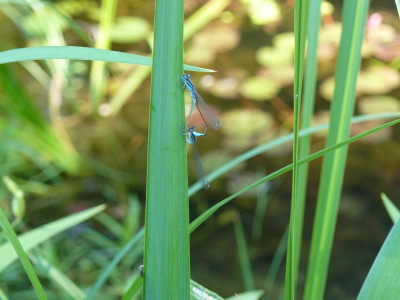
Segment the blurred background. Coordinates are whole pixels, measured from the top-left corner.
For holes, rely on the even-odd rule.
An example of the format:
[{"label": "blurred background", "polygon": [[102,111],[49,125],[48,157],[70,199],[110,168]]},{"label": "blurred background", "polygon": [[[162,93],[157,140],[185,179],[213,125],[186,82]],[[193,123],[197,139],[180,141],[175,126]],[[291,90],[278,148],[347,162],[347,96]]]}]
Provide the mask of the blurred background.
[{"label": "blurred background", "polygon": [[[41,246],[41,253],[80,286],[88,286],[96,280],[101,269],[144,223],[150,68],[114,63],[57,60],[44,62],[37,61],[0,65],[0,175],[10,177],[24,192],[26,209],[13,209],[12,196],[1,181],[0,202],[11,220],[19,220],[21,228],[33,228],[80,210],[103,203],[107,204],[107,212],[58,236]],[[209,172],[256,146],[292,132],[293,53],[294,49],[293,16],[294,0],[185,0],[185,63],[216,70],[213,74],[191,73],[193,84],[224,124],[218,132],[210,132],[198,142],[205,169]],[[325,299],[354,299],[392,224],[381,202],[380,193],[385,192],[395,204],[400,205],[400,128],[388,128],[366,138],[350,147]],[[266,280],[279,245],[284,252],[285,231],[288,224],[291,192],[291,173],[240,196],[221,210],[191,235],[191,271],[193,279],[225,297],[245,290],[237,252],[238,235],[243,229],[256,288],[267,286],[274,300],[283,292],[284,262],[276,269],[277,277],[272,281]],[[151,56],[154,1],[136,0],[103,1],[71,0],[44,2],[33,0],[16,3],[0,3],[0,50],[47,45],[89,46]],[[356,115],[400,111],[400,25],[394,1],[372,0],[363,47],[363,59],[357,87]],[[191,221],[212,205],[260,178],[290,163],[292,158],[291,144],[287,143],[246,161],[211,183],[211,189],[198,191],[190,200]],[[335,69],[341,30],[341,1],[323,1],[318,55],[318,79],[314,125],[328,122],[330,101],[333,95]],[[304,283],[321,162],[320,158],[310,164],[299,287],[300,294]],[[135,251],[121,264],[107,283],[99,299],[117,299],[140,262],[140,251]],[[16,299],[35,299],[29,282],[19,262],[0,274],[0,287]],[[324,147],[325,132],[318,132],[312,138],[312,153]],[[192,185],[196,180],[191,148],[188,147],[189,181]],[[380,124],[372,122],[353,125],[352,134],[359,133]],[[46,286],[56,297],[59,292],[49,281]],[[185,91],[187,113],[190,108],[190,95]],[[194,124],[201,126],[200,115],[194,114]]]}]

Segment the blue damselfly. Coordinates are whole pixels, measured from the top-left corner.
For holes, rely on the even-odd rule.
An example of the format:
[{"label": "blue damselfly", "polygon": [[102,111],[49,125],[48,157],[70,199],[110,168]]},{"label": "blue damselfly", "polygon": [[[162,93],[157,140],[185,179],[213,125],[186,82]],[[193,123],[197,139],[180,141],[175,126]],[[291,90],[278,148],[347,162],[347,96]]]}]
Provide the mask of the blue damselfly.
[{"label": "blue damselfly", "polygon": [[207,128],[209,126],[215,130],[217,130],[222,125],[220,121],[210,109],[205,102],[201,96],[199,95],[190,79],[190,74],[184,74],[182,77],[183,86],[189,90],[192,101],[190,112],[188,118],[186,125],[188,126],[189,122],[194,110],[195,105],[196,106]]}]

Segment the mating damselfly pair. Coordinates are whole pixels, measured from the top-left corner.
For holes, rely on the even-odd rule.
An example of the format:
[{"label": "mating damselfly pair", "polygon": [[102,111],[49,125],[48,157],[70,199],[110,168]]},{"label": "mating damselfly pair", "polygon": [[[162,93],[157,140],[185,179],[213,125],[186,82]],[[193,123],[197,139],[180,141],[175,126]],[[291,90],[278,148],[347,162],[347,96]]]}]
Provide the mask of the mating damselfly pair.
[{"label": "mating damselfly pair", "polygon": [[[192,102],[191,107],[184,132],[186,139],[187,143],[193,145],[194,149],[194,154],[196,171],[197,175],[200,180],[202,184],[203,188],[209,188],[209,182],[205,174],[204,169],[201,162],[198,148],[196,143],[198,138],[206,135],[209,125],[212,129],[216,130],[221,127],[221,123],[215,115],[209,108],[201,96],[199,95],[190,79],[190,74],[184,74],[182,77],[183,88],[187,88],[189,90]],[[204,123],[205,127],[204,132],[197,132],[195,126],[189,126],[189,122],[194,111],[195,107],[197,107],[199,113]]]}]

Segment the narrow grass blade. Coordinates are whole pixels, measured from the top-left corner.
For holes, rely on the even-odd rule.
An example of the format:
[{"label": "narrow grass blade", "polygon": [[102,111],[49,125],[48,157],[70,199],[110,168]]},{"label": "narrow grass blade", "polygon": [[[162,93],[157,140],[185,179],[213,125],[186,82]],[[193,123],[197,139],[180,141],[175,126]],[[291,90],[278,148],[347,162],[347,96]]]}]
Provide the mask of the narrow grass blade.
[{"label": "narrow grass blade", "polygon": [[370,270],[358,296],[356,300],[383,299],[398,299],[400,294],[400,286],[399,282],[400,274],[400,260],[399,256],[400,250],[400,220],[398,220],[393,227],[386,239],[373,264]]},{"label": "narrow grass blade", "polygon": [[[304,299],[323,299],[331,251],[336,224],[336,220],[342,187],[348,147],[343,148],[328,154],[323,160],[315,218],[304,295]],[[343,10],[343,26],[336,73],[335,90],[331,108],[330,126],[327,141],[327,146],[333,145],[344,140],[349,136],[351,121],[354,109],[356,84],[361,60],[361,46],[364,34],[365,25],[369,2],[368,0],[345,0]]]},{"label": "narrow grass blade", "polygon": [[[63,59],[86,60],[95,60],[108,62],[123,63],[151,66],[152,64],[152,59],[148,57],[115,51],[85,47],[71,46],[44,46],[42,47],[32,47],[15,49],[3,51],[0,52],[0,64],[32,60]],[[188,65],[184,65],[184,71],[203,72],[214,72],[213,70],[195,67]]]},{"label": "narrow grass blade", "polygon": [[[105,205],[100,205],[58,220],[47,224],[23,234],[18,237],[20,242],[23,246],[26,252],[28,251],[57,234],[82,222],[90,218],[101,211],[105,209]],[[4,258],[0,262],[0,273],[17,258],[17,256],[10,243],[5,243],[0,246],[0,257]]]},{"label": "narrow grass blade", "polygon": [[287,227],[278,245],[277,250],[276,250],[267,275],[264,286],[265,294],[265,300],[268,300],[272,298],[274,285],[275,287],[276,285],[276,278],[280,267],[284,257],[284,255],[286,251],[288,238],[288,227]]},{"label": "narrow grass blade", "polygon": [[387,194],[382,193],[381,196],[383,203],[389,215],[393,222],[395,224],[400,217],[400,211],[386,195]]},{"label": "narrow grass blade", "polygon": [[[190,227],[190,232],[192,232],[196,229],[213,214],[220,208],[234,199],[238,196],[260,185],[261,184],[276,178],[283,174],[287,173],[293,169],[293,164],[290,164],[266,176],[237,192],[214,205],[201,215],[191,222]],[[350,138],[321,150],[302,159],[298,163],[299,167],[300,166],[313,160],[323,156],[335,150],[347,145],[360,139],[371,134],[383,129],[394,125],[400,123],[400,119],[398,119],[379,126],[373,129],[369,130]]]},{"label": "narrow grass blade", "polygon": [[190,289],[189,217],[186,140],[182,134],[182,130],[185,123],[183,93],[180,83],[183,70],[183,1],[156,0],[155,28],[150,109],[147,178],[144,268],[144,299],[189,299]]},{"label": "narrow grass blade", "polygon": [[399,17],[400,19],[400,0],[395,0],[396,7],[398,12]]},{"label": "narrow grass blade", "polygon": [[134,299],[134,297],[138,291],[142,288],[143,284],[143,278],[139,276],[138,276],[132,284],[128,290],[123,297],[122,300],[129,300]]},{"label": "narrow grass blade", "polygon": [[40,255],[36,254],[31,256],[31,259],[42,276],[46,276],[49,280],[53,282],[63,290],[67,294],[74,300],[85,300],[85,295],[81,289],[74,283],[64,274],[59,270],[49,263],[45,258]]},{"label": "narrow grass blade", "polygon": [[[118,0],[102,0],[101,5],[98,30],[95,44],[95,48],[100,49],[105,49],[109,50],[111,47],[111,29],[114,22],[117,8]],[[90,75],[90,88],[92,99],[92,107],[97,108],[105,93],[106,82],[106,65],[104,61],[93,61],[91,68]]]},{"label": "narrow grass blade", "polygon": [[254,290],[255,288],[253,273],[251,267],[251,263],[245,236],[243,226],[239,215],[233,222],[238,252],[240,265],[245,288],[246,291]]},{"label": "narrow grass blade", "polygon": [[[226,173],[233,168],[239,164],[245,161],[262,153],[272,149],[289,142],[293,141],[293,134],[288,134],[266,143],[256,147],[240,155],[234,159],[220,167],[214,171],[207,175],[207,177],[210,182]],[[398,118],[400,117],[400,113],[385,113],[381,114],[365,115],[357,116],[352,118],[352,124],[354,124],[376,120]],[[321,125],[309,128],[302,129],[299,133],[299,137],[304,137],[312,134],[318,132],[328,129],[328,124],[326,123]],[[197,191],[201,190],[202,186],[200,181],[198,181],[189,188],[189,196],[194,195]]]},{"label": "narrow grass blade", "polygon": [[[270,199],[269,194],[271,187],[270,182],[260,186],[257,190],[257,199],[252,228],[252,240],[259,242],[261,238],[265,214]],[[265,171],[263,172],[257,172],[258,178],[265,175]]]},{"label": "narrow grass blade", "polygon": [[101,274],[93,285],[89,292],[88,292],[86,300],[96,299],[94,298],[102,286],[109,277],[111,273],[122,259],[136,246],[143,241],[144,233],[144,229],[141,229],[118,253],[113,259],[107,266]]},{"label": "narrow grass blade", "polygon": [[14,250],[22,264],[35,290],[37,296],[40,300],[47,299],[43,289],[37,276],[17,236],[13,230],[11,225],[8,220],[3,210],[0,207],[0,225],[9,241],[10,244]]}]

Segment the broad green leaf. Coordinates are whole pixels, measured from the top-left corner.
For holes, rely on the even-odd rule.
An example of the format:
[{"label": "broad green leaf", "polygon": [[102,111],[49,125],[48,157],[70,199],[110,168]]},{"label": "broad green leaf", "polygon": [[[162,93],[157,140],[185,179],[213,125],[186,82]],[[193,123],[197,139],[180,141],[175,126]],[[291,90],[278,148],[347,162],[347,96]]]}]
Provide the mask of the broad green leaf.
[{"label": "broad green leaf", "polygon": [[386,239],[373,264],[370,270],[358,296],[356,300],[367,300],[376,299],[395,300],[399,299],[400,291],[400,286],[399,282],[400,274],[400,220],[398,220],[393,227]]},{"label": "broad green leaf", "polygon": [[185,138],[182,134],[182,127],[185,123],[185,116],[183,96],[183,91],[180,83],[183,72],[183,1],[156,0],[154,36],[154,51],[152,71],[149,130],[148,138],[146,207],[145,226],[144,274],[143,295],[144,299],[164,299],[168,300],[181,299],[188,299],[190,294],[189,210],[188,193],[187,156]]}]

